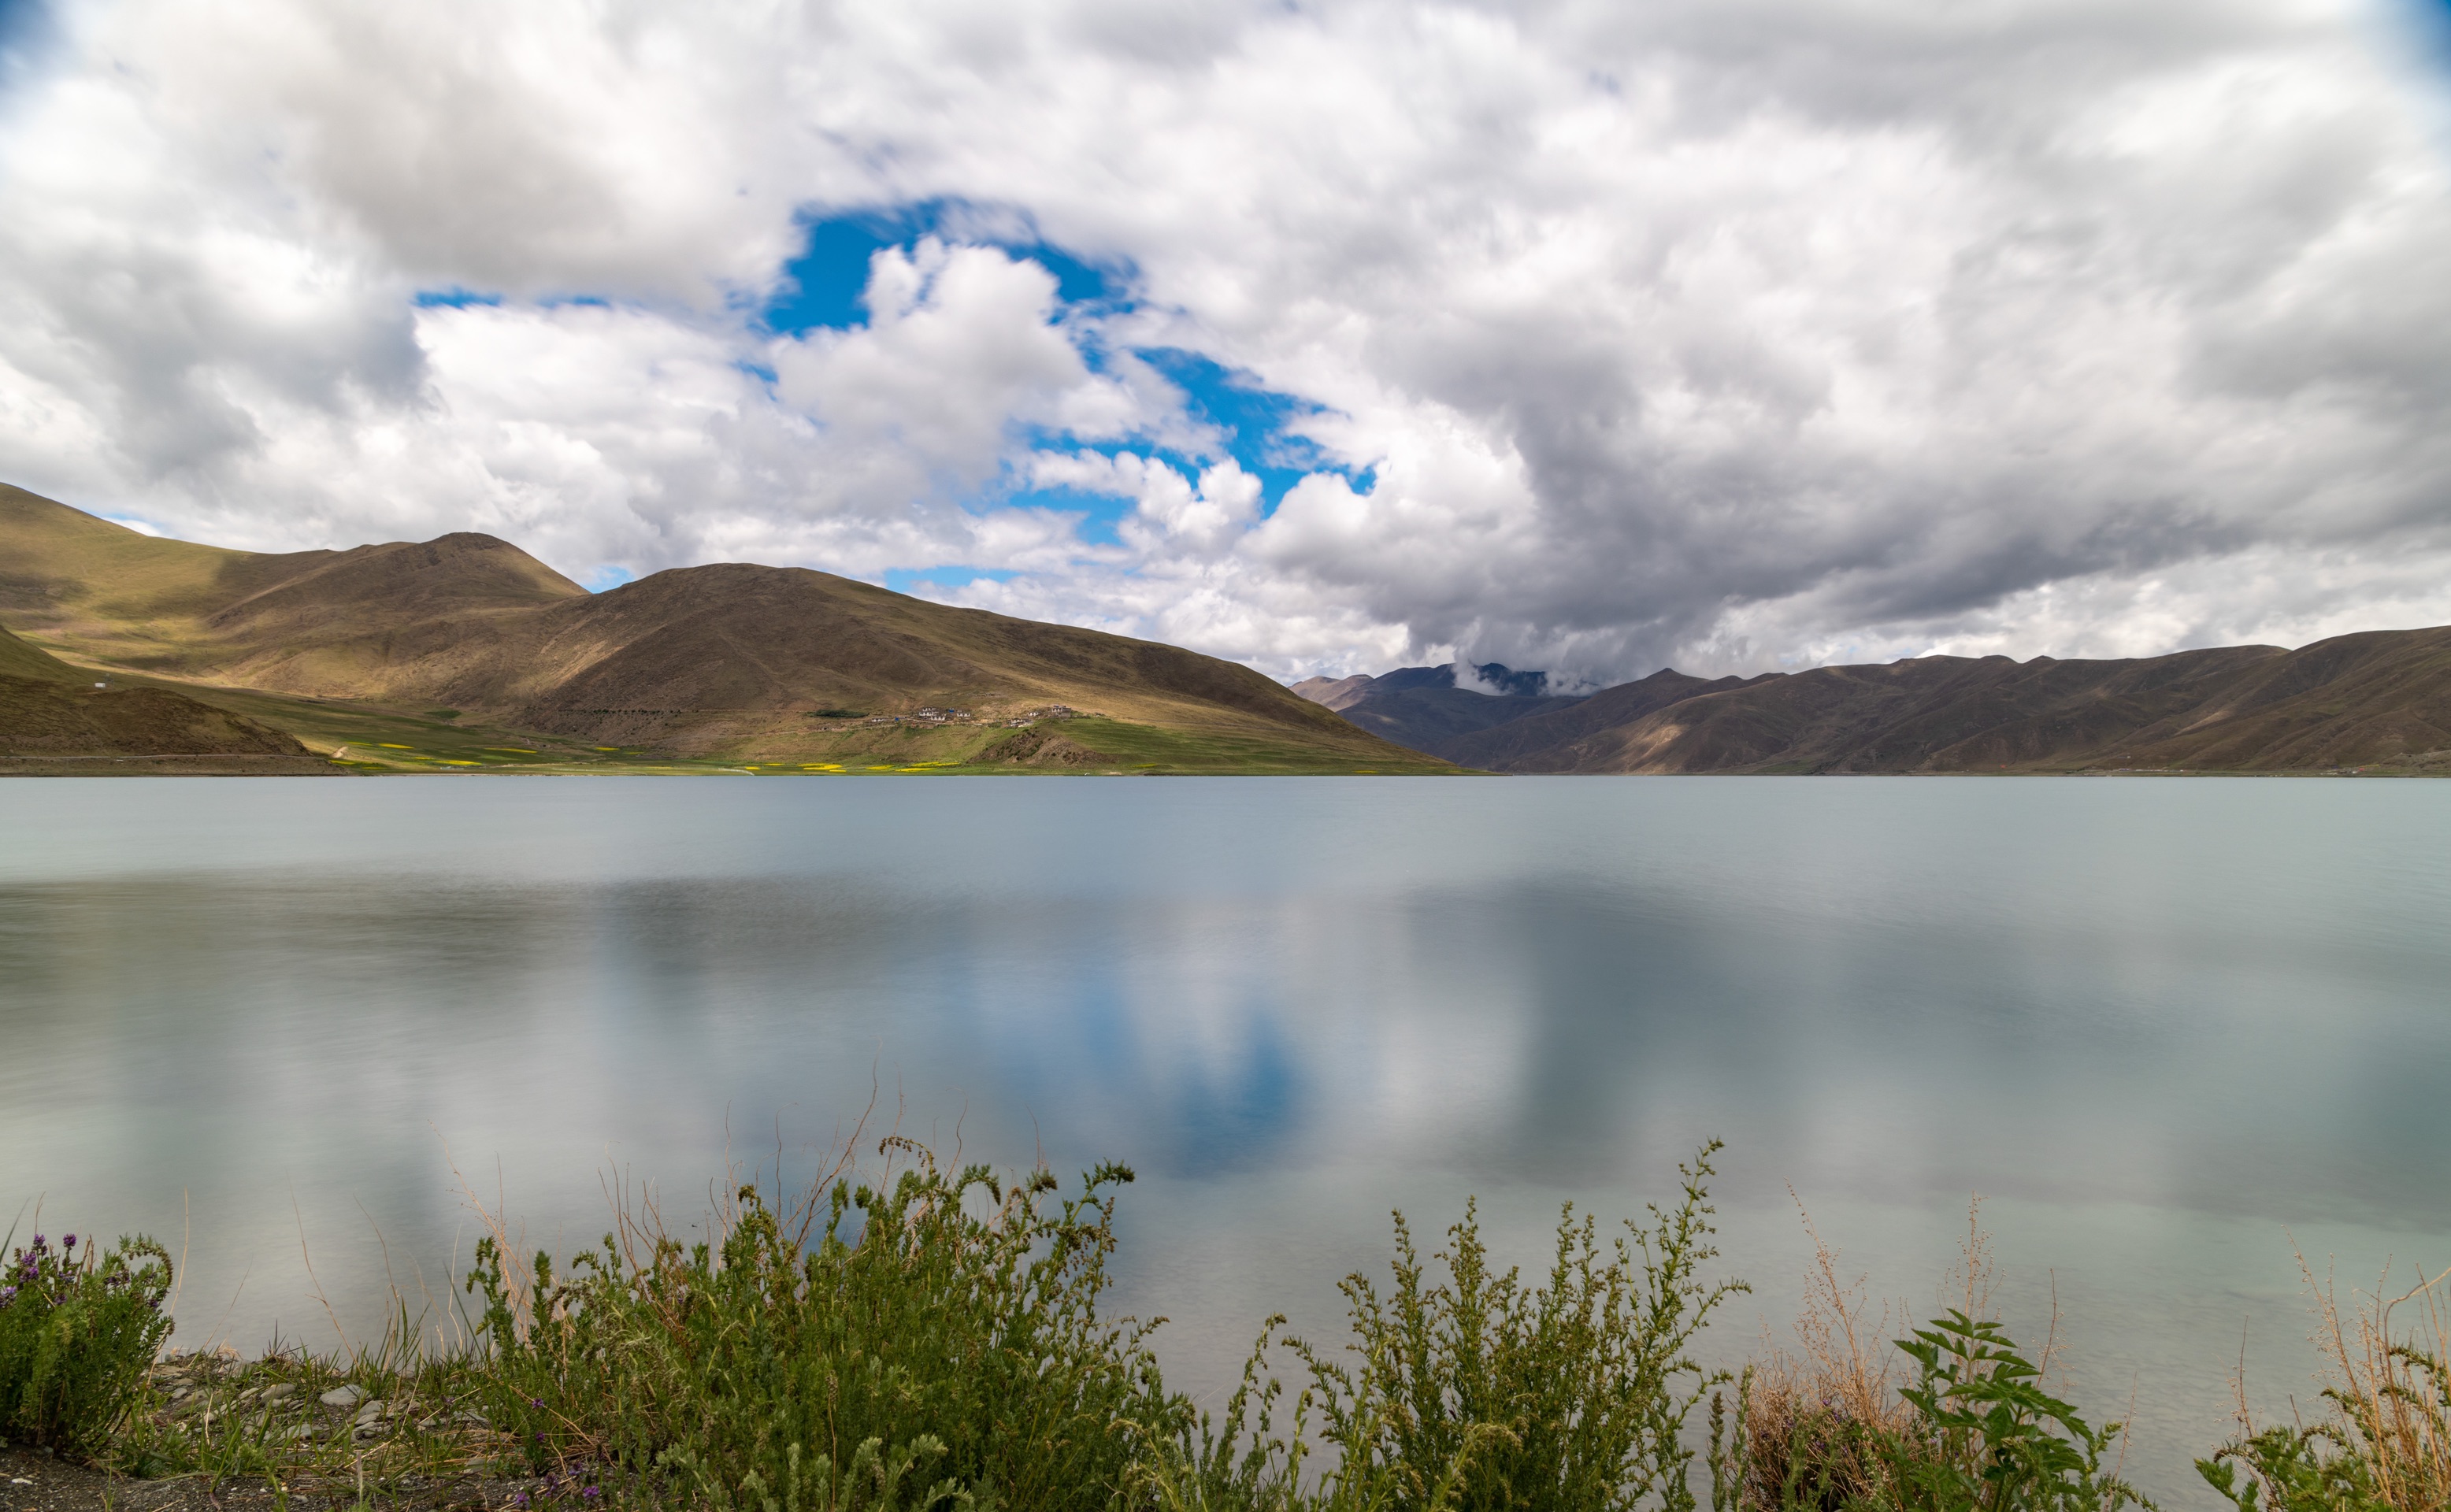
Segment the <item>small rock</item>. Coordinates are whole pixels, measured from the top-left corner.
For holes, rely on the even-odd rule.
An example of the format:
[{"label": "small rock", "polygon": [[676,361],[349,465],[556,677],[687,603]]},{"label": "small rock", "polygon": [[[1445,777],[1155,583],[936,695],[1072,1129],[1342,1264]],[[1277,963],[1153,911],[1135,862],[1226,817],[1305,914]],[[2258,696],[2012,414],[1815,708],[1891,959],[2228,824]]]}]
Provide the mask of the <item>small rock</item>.
[{"label": "small rock", "polygon": [[279,1384],[266,1388],[262,1392],[262,1400],[266,1403],[273,1403],[286,1399],[295,1393],[296,1387],[291,1384]]},{"label": "small rock", "polygon": [[385,1410],[385,1403],[379,1398],[365,1403],[358,1411],[357,1420],[360,1424],[380,1421]]},{"label": "small rock", "polygon": [[321,1395],[319,1400],[324,1405],[340,1408],[353,1408],[365,1398],[363,1391],[352,1384],[343,1384]]}]

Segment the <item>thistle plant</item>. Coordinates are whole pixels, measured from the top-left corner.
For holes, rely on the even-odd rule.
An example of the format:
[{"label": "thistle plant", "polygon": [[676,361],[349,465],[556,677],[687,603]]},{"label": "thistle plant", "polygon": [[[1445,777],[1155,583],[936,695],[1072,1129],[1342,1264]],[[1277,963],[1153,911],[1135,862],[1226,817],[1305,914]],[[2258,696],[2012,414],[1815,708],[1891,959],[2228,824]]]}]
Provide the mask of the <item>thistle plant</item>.
[{"label": "thistle plant", "polygon": [[67,1233],[56,1247],[38,1232],[28,1246],[11,1250],[0,1286],[0,1439],[80,1452],[99,1446],[137,1403],[147,1369],[169,1334],[171,1323],[163,1311],[173,1270],[167,1251],[149,1240],[122,1238],[111,1250]]}]

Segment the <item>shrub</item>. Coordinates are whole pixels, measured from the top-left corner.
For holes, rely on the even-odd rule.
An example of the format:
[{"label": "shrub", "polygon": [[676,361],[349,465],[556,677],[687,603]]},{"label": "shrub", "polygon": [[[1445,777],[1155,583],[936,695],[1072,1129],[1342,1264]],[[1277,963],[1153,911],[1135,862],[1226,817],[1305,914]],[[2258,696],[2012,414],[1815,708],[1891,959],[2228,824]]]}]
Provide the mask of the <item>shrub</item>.
[{"label": "shrub", "polygon": [[150,1240],[123,1238],[107,1253],[88,1242],[80,1257],[76,1235],[67,1235],[56,1248],[38,1233],[28,1247],[13,1250],[0,1284],[0,1437],[80,1453],[98,1448],[136,1401],[148,1368],[172,1327],[162,1310],[173,1271],[167,1252]]},{"label": "shrub", "polygon": [[[1703,1281],[1700,1268],[1715,1257],[1706,1190],[1716,1142],[1683,1171],[1683,1200],[1603,1246],[1596,1221],[1564,1211],[1545,1286],[1527,1286],[1514,1269],[1493,1274],[1471,1204],[1438,1255],[1447,1278],[1433,1285],[1399,1212],[1392,1289],[1385,1295],[1358,1272],[1343,1284],[1353,1329],[1345,1360],[1291,1340],[1309,1380],[1295,1399],[1290,1432],[1274,1433],[1284,1387],[1263,1372],[1273,1319],[1220,1424],[1203,1423],[1153,1458],[1146,1476],[1152,1499],[1167,1508],[1343,1509],[1598,1512],[1647,1504],[1676,1512],[1694,1507],[1684,1426],[1702,1395],[1725,1378],[1703,1371],[1688,1350],[1715,1306],[1742,1284]],[[1335,1462],[1309,1491],[1303,1472],[1315,1424]]]},{"label": "shrub", "polygon": [[1043,1170],[1008,1191],[981,1166],[947,1176],[920,1148],[892,1140],[920,1163],[880,1189],[838,1180],[792,1222],[744,1187],[716,1244],[684,1248],[646,1221],[629,1252],[612,1236],[558,1281],[544,1254],[522,1275],[496,1239],[483,1241],[468,1286],[484,1296],[492,1422],[516,1434],[536,1465],[598,1459],[708,1507],[818,1509],[1005,1505],[1050,1511],[1107,1507],[1146,1435],[1177,1433],[1186,1409],[1164,1392],[1143,1325],[1103,1322],[1097,1308],[1112,1247],[1112,1188],[1131,1172],[1110,1165],[1088,1175],[1081,1195],[1044,1208],[1057,1182]]}]

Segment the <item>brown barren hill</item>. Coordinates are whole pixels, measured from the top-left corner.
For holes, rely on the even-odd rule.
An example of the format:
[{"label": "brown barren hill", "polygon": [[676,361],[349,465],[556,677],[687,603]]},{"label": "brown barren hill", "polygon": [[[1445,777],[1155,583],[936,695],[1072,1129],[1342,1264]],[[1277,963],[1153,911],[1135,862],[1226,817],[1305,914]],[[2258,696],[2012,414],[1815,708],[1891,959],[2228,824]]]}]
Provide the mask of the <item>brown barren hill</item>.
[{"label": "brown barren hill", "polygon": [[1744,686],[1748,680],[1731,677],[1707,680],[1665,669],[1638,681],[1614,686],[1575,703],[1463,736],[1445,746],[1450,758],[1468,766],[1521,772],[1572,772],[1591,758],[1585,742],[1657,710],[1700,696]]},{"label": "brown barren hill", "polygon": [[324,697],[380,697],[389,666],[433,652],[494,617],[584,595],[585,591],[504,541],[471,533],[431,541],[263,555],[155,538],[12,487],[0,487],[0,623],[86,661],[207,682]]},{"label": "brown barren hill", "polygon": [[253,554],[153,538],[17,489],[0,491],[0,622],[77,661],[214,687],[413,711],[436,703],[465,722],[686,757],[718,759],[881,756],[962,763],[1012,718],[1106,717],[1093,745],[1136,751],[1138,768],[1449,770],[1360,730],[1246,667],[1163,644],[931,602],[818,571],[732,563],[676,569],[593,595],[509,543],[473,532],[337,551]]},{"label": "brown barren hill", "polygon": [[[2147,658],[2100,660],[1919,658],[1888,664],[1830,667],[1710,689],[1671,672],[1606,691],[1576,708],[1495,730],[1456,751],[1457,759],[1511,771],[1654,774],[1731,773],[1951,773],[2126,769],[2277,772],[2360,766],[2451,772],[2451,627],[2344,636],[2292,651],[2267,646],[2218,648]],[[1676,695],[1644,708],[1657,691]]]},{"label": "brown barren hill", "polygon": [[423,697],[489,710],[540,731],[703,748],[736,738],[741,732],[839,708],[893,715],[930,706],[992,714],[1059,704],[1122,720],[1192,732],[1272,737],[1363,761],[1404,756],[1250,669],[1159,643],[929,602],[820,571],[716,563],[666,572],[502,624],[499,647],[462,672],[422,685]]},{"label": "brown barren hill", "polygon": [[1291,684],[1288,689],[1298,696],[1334,711],[1342,712],[1366,696],[1376,679],[1368,674],[1357,674],[1341,678],[1331,679],[1323,676],[1315,676]]}]

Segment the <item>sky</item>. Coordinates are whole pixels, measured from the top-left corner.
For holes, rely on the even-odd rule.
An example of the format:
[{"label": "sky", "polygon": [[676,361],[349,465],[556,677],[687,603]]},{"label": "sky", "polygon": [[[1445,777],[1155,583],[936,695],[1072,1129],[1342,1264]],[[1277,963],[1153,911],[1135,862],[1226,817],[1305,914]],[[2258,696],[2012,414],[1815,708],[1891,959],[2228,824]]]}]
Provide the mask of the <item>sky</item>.
[{"label": "sky", "polygon": [[1461,658],[1598,687],[1669,666],[1712,676],[1920,655],[2122,656],[2451,622],[2451,11],[2444,0],[876,0],[876,4],[0,0],[0,479],[146,530],[267,551],[489,531],[599,590],[671,566],[740,560],[822,568],[943,600],[1175,642],[1294,678]]}]

